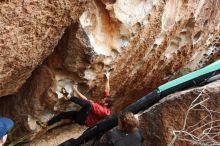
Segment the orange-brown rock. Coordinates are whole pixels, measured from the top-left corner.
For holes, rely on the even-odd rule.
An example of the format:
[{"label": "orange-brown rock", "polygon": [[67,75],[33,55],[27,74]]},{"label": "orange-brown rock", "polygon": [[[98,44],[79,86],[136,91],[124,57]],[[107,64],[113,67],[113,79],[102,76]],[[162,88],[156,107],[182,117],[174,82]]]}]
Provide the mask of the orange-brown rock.
[{"label": "orange-brown rock", "polygon": [[[166,146],[171,143],[173,136],[174,138],[173,131],[184,131],[178,136],[174,142],[174,146],[184,146],[193,145],[189,141],[194,142],[199,145],[207,144],[214,141],[210,140],[206,140],[208,136],[213,137],[215,132],[219,132],[219,129],[211,128],[220,124],[219,120],[220,116],[219,112],[220,110],[219,103],[220,105],[220,81],[216,81],[218,82],[211,83],[205,86],[187,90],[175,93],[166,97],[157,104],[152,107],[145,112],[140,116],[141,126],[147,145],[162,146]],[[188,132],[192,134],[196,137],[200,138],[201,143],[197,143],[188,135],[183,132]],[[219,134],[213,138],[218,142],[220,139]],[[188,112],[188,116],[186,116],[188,108],[193,108]],[[194,101],[199,95],[201,92],[201,96],[197,99],[199,100]],[[184,128],[184,121],[186,117],[186,126]],[[204,101],[200,104],[197,103]],[[205,136],[207,132],[207,137]],[[175,133],[178,135],[178,132]],[[210,131],[208,130],[210,127]],[[194,105],[198,104],[197,106]],[[195,106],[194,108],[191,107]]]},{"label": "orange-brown rock", "polygon": [[[118,111],[151,91],[161,84],[192,71],[200,68],[220,58],[220,51],[219,47],[220,37],[220,24],[219,20],[220,14],[220,1],[204,0],[199,1],[191,0],[151,0],[145,1],[131,0],[100,0],[88,1],[84,0],[26,1],[22,2],[14,0],[15,1],[0,1],[0,22],[0,69],[0,95],[1,115],[10,117],[20,123],[20,134],[36,130],[35,120],[40,119],[44,121],[61,111],[74,108],[70,104],[63,103],[60,91],[61,87],[65,87],[68,92],[73,92],[71,88],[73,79],[77,81],[80,89],[86,96],[97,101],[101,98],[104,87],[103,73],[106,69],[115,68],[110,77],[111,94],[115,101],[114,110]],[[4,95],[14,94],[9,96]]]},{"label": "orange-brown rock", "polygon": [[20,0],[4,1],[4,0],[0,2],[0,60],[0,97],[7,95],[14,94],[25,82],[27,78],[29,78],[33,70],[45,60],[53,51],[58,42],[62,36],[64,31],[66,27],[70,25],[72,21],[77,21],[79,16],[84,9],[85,1],[57,0],[42,0],[40,1],[36,0],[18,1]]}]

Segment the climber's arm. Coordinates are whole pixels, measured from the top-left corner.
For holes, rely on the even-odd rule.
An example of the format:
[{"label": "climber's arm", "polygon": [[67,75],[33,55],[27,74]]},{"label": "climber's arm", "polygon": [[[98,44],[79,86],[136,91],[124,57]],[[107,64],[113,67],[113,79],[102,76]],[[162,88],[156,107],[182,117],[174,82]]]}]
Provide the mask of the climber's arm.
[{"label": "climber's arm", "polygon": [[106,73],[105,74],[106,79],[105,88],[105,94],[104,92],[105,95],[103,96],[107,97],[110,96],[110,90],[109,79],[110,73],[108,72]]}]

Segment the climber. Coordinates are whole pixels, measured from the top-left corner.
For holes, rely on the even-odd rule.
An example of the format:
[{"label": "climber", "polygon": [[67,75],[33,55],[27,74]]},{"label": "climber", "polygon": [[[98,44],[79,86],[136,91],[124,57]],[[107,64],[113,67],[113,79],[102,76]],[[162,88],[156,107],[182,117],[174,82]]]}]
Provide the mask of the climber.
[{"label": "climber", "polygon": [[64,96],[66,98],[72,102],[73,102],[80,105],[81,107],[82,108],[78,111],[73,111],[63,112],[54,117],[50,120],[47,122],[36,121],[36,123],[42,127],[42,128],[46,128],[46,127],[51,125],[63,119],[71,119],[78,123],[82,125],[84,124],[89,127],[93,126],[95,124],[107,116],[111,114],[111,108],[113,101],[110,96],[109,92],[110,90],[109,81],[109,77],[110,73],[108,72],[105,74],[106,80],[105,88],[104,97],[99,104],[89,99],[81,93],[79,91],[76,86],[75,84],[73,87],[73,91],[80,97],[76,97],[74,96],[70,97],[66,92],[65,87],[61,92]]},{"label": "climber", "polygon": [[3,146],[7,139],[7,134],[13,126],[14,124],[14,122],[10,119],[5,117],[1,117],[3,118],[0,118],[0,146]]},{"label": "climber", "polygon": [[143,141],[144,141],[142,134],[138,128],[139,124],[139,122],[135,117],[133,113],[129,112],[121,112],[118,119],[118,127],[114,128],[105,134],[100,140],[99,145],[116,146],[129,146],[127,145],[136,146],[142,146],[144,145]]},{"label": "climber", "polygon": [[71,96],[66,90],[63,86],[61,89],[61,93],[63,94],[63,98],[66,100],[69,100],[70,96]]}]

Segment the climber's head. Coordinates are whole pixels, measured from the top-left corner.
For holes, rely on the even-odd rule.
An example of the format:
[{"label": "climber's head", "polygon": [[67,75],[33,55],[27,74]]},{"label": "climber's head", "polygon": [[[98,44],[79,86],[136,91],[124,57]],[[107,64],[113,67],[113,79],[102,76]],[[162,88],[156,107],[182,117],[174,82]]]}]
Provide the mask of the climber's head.
[{"label": "climber's head", "polygon": [[118,120],[118,124],[120,129],[126,132],[131,132],[136,128],[138,128],[139,124],[139,122],[137,118],[135,118],[134,114],[131,112],[123,112],[121,113],[120,114]]},{"label": "climber's head", "polygon": [[111,108],[113,105],[113,98],[112,100],[111,96],[107,96],[109,97],[106,97],[101,100],[101,104],[109,108]]},{"label": "climber's head", "polygon": [[61,88],[61,93],[66,97],[67,97],[69,93],[68,93],[64,87]]},{"label": "climber's head", "polygon": [[61,89],[61,93],[65,94],[66,93],[68,92],[66,90],[63,86]]}]

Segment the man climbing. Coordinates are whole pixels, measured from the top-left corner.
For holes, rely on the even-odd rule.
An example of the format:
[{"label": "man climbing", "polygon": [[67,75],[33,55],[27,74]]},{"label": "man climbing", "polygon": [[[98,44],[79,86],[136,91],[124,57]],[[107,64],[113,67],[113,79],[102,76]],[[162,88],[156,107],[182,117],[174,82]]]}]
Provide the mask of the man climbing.
[{"label": "man climbing", "polygon": [[50,120],[47,122],[43,122],[37,121],[36,123],[42,127],[42,128],[46,128],[46,127],[51,125],[63,119],[71,119],[80,124],[83,125],[85,124],[86,126],[90,127],[97,123],[99,121],[103,119],[107,116],[111,114],[111,108],[113,101],[110,97],[109,95],[110,90],[109,81],[109,73],[108,71],[105,75],[106,79],[105,89],[104,96],[100,103],[97,103],[91,100],[90,100],[84,95],[80,92],[79,91],[75,85],[73,87],[73,91],[79,96],[77,97],[73,96],[71,97],[66,94],[66,90],[64,89],[62,89],[62,93],[64,94],[65,98],[66,99],[70,100],[70,101],[80,105],[81,107],[82,108],[78,111],[73,111],[63,112],[54,117]]}]

